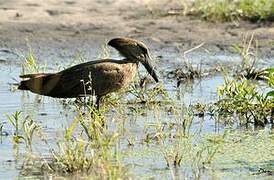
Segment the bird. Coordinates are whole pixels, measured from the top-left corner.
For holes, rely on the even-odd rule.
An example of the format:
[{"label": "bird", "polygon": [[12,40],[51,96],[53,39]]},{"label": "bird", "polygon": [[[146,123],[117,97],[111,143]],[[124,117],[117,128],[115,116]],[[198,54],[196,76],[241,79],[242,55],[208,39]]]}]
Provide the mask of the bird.
[{"label": "bird", "polygon": [[99,109],[101,97],[125,87],[129,85],[137,73],[140,62],[156,82],[157,84],[159,81],[155,68],[152,64],[152,59],[149,50],[146,45],[142,42],[134,39],[122,37],[118,37],[110,40],[107,45],[116,49],[124,58],[119,60],[113,59],[103,59],[90,61],[76,65],[55,73],[41,73],[20,75],[21,81],[18,87],[21,90],[27,90],[37,94],[58,98],[73,98],[84,97],[88,95],[96,95],[96,103],[97,109]]}]

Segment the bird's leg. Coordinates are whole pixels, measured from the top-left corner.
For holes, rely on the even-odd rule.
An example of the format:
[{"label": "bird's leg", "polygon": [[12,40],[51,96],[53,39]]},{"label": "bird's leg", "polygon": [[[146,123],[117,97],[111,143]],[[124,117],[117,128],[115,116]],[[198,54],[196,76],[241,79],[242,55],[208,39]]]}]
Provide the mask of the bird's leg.
[{"label": "bird's leg", "polygon": [[84,100],[80,97],[76,97],[75,102],[77,104],[82,104],[86,101],[82,101]]},{"label": "bird's leg", "polygon": [[100,110],[100,104],[101,96],[97,96],[96,98],[96,102],[97,110],[99,114],[98,114],[101,119],[101,123],[102,127],[105,127],[105,123],[104,118],[101,113]]},{"label": "bird's leg", "polygon": [[100,107],[100,102],[101,96],[97,96],[96,99],[96,105],[98,111]]}]

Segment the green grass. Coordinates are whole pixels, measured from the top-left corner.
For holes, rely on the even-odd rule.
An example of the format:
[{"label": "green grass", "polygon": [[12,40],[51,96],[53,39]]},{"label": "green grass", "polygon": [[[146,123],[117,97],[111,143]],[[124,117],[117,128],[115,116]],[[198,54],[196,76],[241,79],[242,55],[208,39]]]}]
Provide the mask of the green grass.
[{"label": "green grass", "polygon": [[53,150],[51,160],[46,163],[48,168],[44,171],[48,173],[52,172],[58,176],[74,175],[79,174],[83,177],[91,178],[92,177],[100,179],[119,179],[127,176],[127,171],[121,162],[119,154],[119,149],[117,145],[117,141],[120,135],[118,131],[111,132],[104,126],[104,118],[98,110],[92,105],[86,104],[86,112],[85,116],[79,108],[77,114],[71,124],[65,130],[63,138],[58,141],[58,145],[59,149]]},{"label": "green grass", "polygon": [[266,94],[260,93],[258,90],[259,86],[261,88],[262,85],[258,85],[251,81],[245,80],[240,81],[232,80],[226,80],[224,85],[219,88],[219,94],[220,100],[216,104],[216,108],[219,114],[225,115],[226,114],[230,114],[237,113],[240,122],[238,123],[243,124],[254,123],[255,126],[265,126],[266,124],[271,122],[271,117],[272,111],[274,104],[273,98]]},{"label": "green grass", "polygon": [[38,133],[39,133],[40,129],[40,126],[29,117],[29,116],[21,118],[20,114],[23,113],[20,111],[15,111],[14,114],[10,115],[5,114],[8,121],[13,128],[13,142],[16,144],[18,144],[24,141],[27,148],[27,149],[31,151],[32,150],[32,146],[33,136]]},{"label": "green grass", "polygon": [[196,15],[210,21],[233,21],[242,19],[247,20],[254,22],[263,21],[274,21],[274,0],[195,0],[192,4],[188,14]]},{"label": "green grass", "polygon": [[46,64],[42,65],[38,63],[38,59],[35,56],[32,49],[30,48],[29,47],[29,51],[27,55],[28,56],[24,56],[24,61],[21,66],[21,75],[28,74],[36,73],[41,72],[45,72],[45,71],[47,68]]}]

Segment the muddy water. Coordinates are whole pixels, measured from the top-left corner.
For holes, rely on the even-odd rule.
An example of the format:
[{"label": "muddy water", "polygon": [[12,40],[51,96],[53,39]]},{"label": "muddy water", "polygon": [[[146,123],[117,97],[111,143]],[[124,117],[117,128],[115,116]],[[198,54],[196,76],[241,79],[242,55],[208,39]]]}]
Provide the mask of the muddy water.
[{"label": "muddy water", "polygon": [[[24,154],[23,144],[20,144],[18,149],[13,146],[12,139],[13,128],[7,122],[5,114],[11,114],[16,111],[22,111],[23,117],[30,115],[41,127],[47,138],[49,146],[45,146],[38,138],[34,138],[34,151],[42,156],[46,157],[49,153],[49,148],[56,148],[56,140],[62,133],[65,126],[68,126],[72,119],[73,113],[63,107],[61,102],[52,98],[39,96],[28,92],[17,91],[11,84],[16,83],[18,76],[21,72],[20,62],[22,62],[22,56],[7,50],[2,50],[0,54],[0,119],[4,126],[3,133],[1,137],[0,152],[0,179],[13,179],[20,176],[20,167],[22,163],[21,158]],[[217,87],[223,84],[223,76],[219,74],[217,75],[208,77],[200,80],[196,80],[190,84],[183,83],[178,89],[176,86],[176,80],[172,79],[162,78],[170,96],[176,100],[179,106],[180,104],[209,103],[217,99]],[[134,150],[127,147],[127,142],[125,138],[121,144],[122,150],[127,154],[132,154],[136,153],[136,157],[132,156],[124,158],[124,162],[132,167],[134,174],[139,176],[161,178],[166,177],[170,177],[170,172],[166,169],[166,165],[162,157],[154,157],[152,153],[149,157],[142,157],[137,155],[138,150],[144,151],[144,147],[139,146],[135,146]],[[203,53],[193,53],[188,55],[189,62],[196,64],[204,64],[205,67],[215,66],[217,64],[230,64],[232,63],[239,64],[240,58],[234,55],[228,56],[224,54],[214,55]],[[141,139],[141,135],[146,124],[154,121],[154,114],[153,110],[147,110],[145,116],[135,117],[129,117],[130,121],[125,124],[126,129],[131,133],[128,136]],[[73,51],[66,50],[67,53],[55,53],[52,49],[49,54],[38,54],[39,58],[47,61],[49,70],[54,69],[54,61],[62,62],[69,65],[73,57]],[[172,70],[180,66],[182,59],[181,57],[164,54],[162,57],[157,59],[158,70],[162,72]],[[204,121],[201,129],[203,133],[209,133],[216,132],[216,124],[211,118],[207,117],[204,119],[196,118],[193,129],[200,126],[199,122]],[[264,59],[260,66],[273,65],[274,60]],[[162,121],[169,121],[171,117],[161,117]],[[93,54],[88,54],[87,57],[93,59],[97,56]],[[105,116],[111,118],[111,111]]]}]

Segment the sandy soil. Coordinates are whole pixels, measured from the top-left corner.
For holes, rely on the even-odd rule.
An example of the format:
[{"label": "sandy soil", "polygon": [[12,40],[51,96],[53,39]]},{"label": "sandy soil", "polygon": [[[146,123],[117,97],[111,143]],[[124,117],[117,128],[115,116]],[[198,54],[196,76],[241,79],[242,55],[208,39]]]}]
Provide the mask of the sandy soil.
[{"label": "sandy soil", "polygon": [[167,13],[169,10],[182,7],[177,0],[170,1],[164,0],[161,1],[157,0],[10,0],[8,1],[0,1],[0,48],[17,49],[28,47],[25,45],[30,43],[32,47],[38,47],[45,51],[44,47],[49,46],[56,48],[67,49],[80,48],[86,46],[89,48],[96,47],[109,39],[118,36],[126,36],[140,39],[145,41],[153,51],[162,52],[172,48],[175,52],[177,47],[186,50],[199,44],[205,42],[204,47],[214,52],[225,51],[230,51],[231,44],[239,43],[245,33],[254,33],[259,42],[261,52],[268,56],[274,56],[274,23],[256,24],[252,24],[247,22],[233,23],[218,23],[206,22],[194,17],[188,17],[181,15],[172,15]]}]

